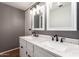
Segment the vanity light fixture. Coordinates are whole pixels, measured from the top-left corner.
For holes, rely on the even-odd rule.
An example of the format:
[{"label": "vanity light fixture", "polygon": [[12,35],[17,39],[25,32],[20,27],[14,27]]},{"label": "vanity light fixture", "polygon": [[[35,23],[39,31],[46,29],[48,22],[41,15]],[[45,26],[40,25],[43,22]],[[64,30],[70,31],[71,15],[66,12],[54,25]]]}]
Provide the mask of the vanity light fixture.
[{"label": "vanity light fixture", "polygon": [[33,9],[30,9],[30,14],[34,13],[33,12]]},{"label": "vanity light fixture", "polygon": [[32,8],[30,11],[30,15],[31,14],[35,15],[36,14],[35,11],[36,13],[36,8]]},{"label": "vanity light fixture", "polygon": [[41,12],[39,12],[40,8],[40,6],[38,5],[36,5],[36,7],[34,7],[30,10],[30,14],[35,14],[33,15],[38,14]]},{"label": "vanity light fixture", "polygon": [[38,5],[36,6],[37,14],[41,13],[38,11],[40,10],[40,6]]},{"label": "vanity light fixture", "polygon": [[63,5],[63,3],[61,2],[57,2],[57,6],[60,7],[64,6]]},{"label": "vanity light fixture", "polygon": [[49,2],[48,4],[50,9],[52,9],[54,7],[62,7],[63,6],[63,2]]}]

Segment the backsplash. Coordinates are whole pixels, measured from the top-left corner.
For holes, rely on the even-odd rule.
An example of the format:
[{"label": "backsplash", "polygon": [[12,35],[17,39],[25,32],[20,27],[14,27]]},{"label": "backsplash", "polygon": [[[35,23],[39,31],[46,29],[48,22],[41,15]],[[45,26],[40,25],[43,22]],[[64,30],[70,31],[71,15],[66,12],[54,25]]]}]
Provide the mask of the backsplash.
[{"label": "backsplash", "polygon": [[49,35],[53,35],[57,34],[58,36],[70,38],[77,39],[79,39],[79,31],[34,31],[38,34],[42,34]]}]

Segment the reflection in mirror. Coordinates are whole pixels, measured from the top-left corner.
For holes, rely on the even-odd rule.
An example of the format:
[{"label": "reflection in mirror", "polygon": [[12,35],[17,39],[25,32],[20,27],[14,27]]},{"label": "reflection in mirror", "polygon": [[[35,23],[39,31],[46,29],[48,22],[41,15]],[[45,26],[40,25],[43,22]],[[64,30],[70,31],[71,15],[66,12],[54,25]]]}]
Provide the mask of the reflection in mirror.
[{"label": "reflection in mirror", "polygon": [[40,21],[39,16],[38,14],[36,15],[34,15],[34,28],[39,28],[39,19]]},{"label": "reflection in mirror", "polygon": [[[75,4],[71,2],[53,2],[50,4],[49,5],[47,8],[48,8],[48,12],[47,10],[48,14],[47,25],[47,29],[50,30],[76,30],[76,24],[75,26],[76,22],[76,16],[75,18],[76,14],[76,4]],[[74,17],[74,15],[75,15],[75,16]]]},{"label": "reflection in mirror", "polygon": [[42,17],[42,13],[41,13],[34,15],[34,28],[42,28],[42,20],[43,22]]},{"label": "reflection in mirror", "polygon": [[[42,4],[37,5],[36,7],[32,9],[33,11],[31,15],[32,15],[32,22],[33,26],[32,24],[32,30],[44,30],[44,24],[45,20],[44,22],[45,18],[45,4],[42,3]],[[38,9],[38,7],[39,7],[39,8]]]},{"label": "reflection in mirror", "polygon": [[[50,27],[71,27],[72,26],[71,22],[70,18],[71,20],[71,3],[69,2],[65,3],[67,2],[63,3],[57,5],[57,3],[53,3],[52,6],[52,8],[50,8],[50,13],[49,11],[50,15],[49,13],[50,23]],[[62,22],[62,23],[61,24],[61,22]]]}]

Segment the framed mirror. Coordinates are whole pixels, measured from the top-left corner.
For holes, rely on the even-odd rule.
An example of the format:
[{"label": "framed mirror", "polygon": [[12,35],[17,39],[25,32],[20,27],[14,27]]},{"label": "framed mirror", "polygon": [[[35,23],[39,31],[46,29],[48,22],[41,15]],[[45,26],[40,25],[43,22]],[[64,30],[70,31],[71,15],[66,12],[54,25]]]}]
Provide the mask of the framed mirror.
[{"label": "framed mirror", "polygon": [[32,30],[44,30],[45,26],[45,5],[37,5],[35,9],[34,7],[32,10]]},{"label": "framed mirror", "polygon": [[47,3],[47,30],[51,31],[49,30],[54,31],[76,31],[77,29],[77,18],[76,20],[77,16],[77,9],[76,11],[77,7],[76,4],[77,6],[76,2],[53,2],[51,3]]}]

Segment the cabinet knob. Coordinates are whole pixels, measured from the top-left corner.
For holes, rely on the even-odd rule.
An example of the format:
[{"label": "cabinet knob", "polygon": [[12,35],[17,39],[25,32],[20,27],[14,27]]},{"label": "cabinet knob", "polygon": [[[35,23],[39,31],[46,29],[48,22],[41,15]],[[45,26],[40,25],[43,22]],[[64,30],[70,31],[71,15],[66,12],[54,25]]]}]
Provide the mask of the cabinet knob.
[{"label": "cabinet knob", "polygon": [[28,54],[27,50],[26,53],[27,54]]},{"label": "cabinet knob", "polygon": [[20,47],[23,48],[23,46]]},{"label": "cabinet knob", "polygon": [[29,54],[28,57],[31,57]]},{"label": "cabinet knob", "polygon": [[61,38],[61,41],[59,41],[63,43],[65,38]]},{"label": "cabinet knob", "polygon": [[29,32],[30,31],[33,29],[29,28]]}]

